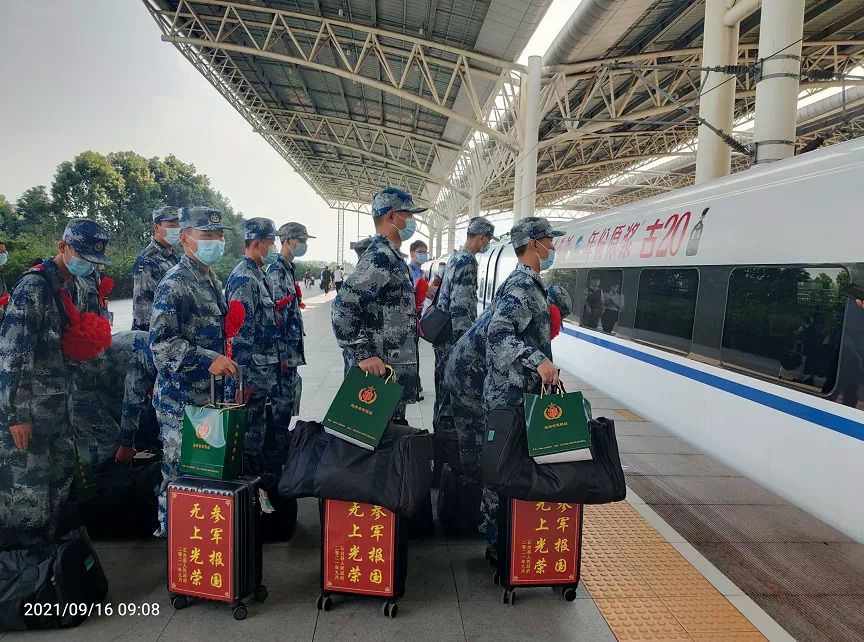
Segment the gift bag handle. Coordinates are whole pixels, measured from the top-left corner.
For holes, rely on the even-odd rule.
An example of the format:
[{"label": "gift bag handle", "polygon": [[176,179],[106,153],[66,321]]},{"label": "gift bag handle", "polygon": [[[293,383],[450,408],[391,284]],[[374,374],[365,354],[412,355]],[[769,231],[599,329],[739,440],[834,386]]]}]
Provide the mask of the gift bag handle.
[{"label": "gift bag handle", "polygon": [[[385,364],[385,368],[389,373],[385,380],[385,385],[392,380],[396,384],[396,375],[395,370],[392,366]],[[367,378],[370,373],[366,372],[365,374]]]},{"label": "gift bag handle", "polygon": [[[545,384],[541,386],[540,394],[539,396],[542,400],[544,394],[556,394],[563,396],[566,392],[563,385],[560,381],[554,387],[554,393],[553,390],[553,386],[550,384]],[[551,390],[547,393],[546,392],[547,386]]]},{"label": "gift bag handle", "polygon": [[[226,377],[223,375],[218,376],[211,374],[210,381],[210,405],[215,407],[220,403],[225,404],[225,399],[224,394]],[[238,365],[237,368],[237,377],[239,380],[239,386],[241,406],[245,400],[245,381],[244,366]],[[221,400],[217,403],[216,396],[216,384],[217,378],[222,380],[222,393]]]}]

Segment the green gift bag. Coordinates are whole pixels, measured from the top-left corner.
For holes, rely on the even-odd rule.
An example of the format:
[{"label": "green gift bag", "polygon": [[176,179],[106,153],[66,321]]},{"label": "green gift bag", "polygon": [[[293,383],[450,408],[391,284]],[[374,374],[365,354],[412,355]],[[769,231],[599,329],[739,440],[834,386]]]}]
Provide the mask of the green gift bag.
[{"label": "green gift bag", "polygon": [[393,367],[387,366],[389,374],[386,380],[364,372],[357,367],[352,368],[346,376],[323,420],[325,431],[361,447],[371,450],[376,448],[402,397],[404,388],[396,383]]},{"label": "green gift bag", "polygon": [[79,500],[84,500],[92,498],[96,493],[96,483],[91,451],[90,450],[90,442],[87,438],[79,437],[75,434],[74,439],[75,459],[76,457],[74,478],[76,495]]},{"label": "green gift bag", "polygon": [[555,394],[545,394],[541,388],[541,395],[525,394],[524,399],[527,438],[530,456],[539,464],[593,460],[590,429],[591,405],[580,392],[566,393],[560,384]]},{"label": "green gift bag", "polygon": [[[181,473],[186,473],[219,479],[235,479],[243,475],[243,460],[244,442],[247,425],[247,413],[243,405],[237,404],[217,403],[215,399],[215,376],[211,381],[211,404],[202,407],[188,406],[184,409],[184,419],[179,469]],[[241,372],[240,398],[245,400],[245,391],[243,386]]]}]

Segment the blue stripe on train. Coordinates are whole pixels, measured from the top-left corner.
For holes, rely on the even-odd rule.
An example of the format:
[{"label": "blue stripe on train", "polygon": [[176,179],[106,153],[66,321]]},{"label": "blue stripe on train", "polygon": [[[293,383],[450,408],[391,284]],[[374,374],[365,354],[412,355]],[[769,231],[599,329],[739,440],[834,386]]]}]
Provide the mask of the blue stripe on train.
[{"label": "blue stripe on train", "polygon": [[864,441],[864,424],[761,390],[652,355],[608,340],[588,332],[580,332],[564,327],[561,331],[573,337],[679,375],[792,416],[824,427],[859,440]]}]

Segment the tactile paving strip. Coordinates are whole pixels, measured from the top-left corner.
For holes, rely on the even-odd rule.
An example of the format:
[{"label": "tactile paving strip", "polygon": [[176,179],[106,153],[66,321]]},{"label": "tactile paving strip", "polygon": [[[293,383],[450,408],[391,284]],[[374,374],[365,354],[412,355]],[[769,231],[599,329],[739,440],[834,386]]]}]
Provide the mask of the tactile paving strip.
[{"label": "tactile paving strip", "polygon": [[585,507],[582,578],[585,585],[619,642],[705,642],[712,640],[727,642],[753,642],[766,640],[750,622],[694,568],[626,501],[613,504]]}]

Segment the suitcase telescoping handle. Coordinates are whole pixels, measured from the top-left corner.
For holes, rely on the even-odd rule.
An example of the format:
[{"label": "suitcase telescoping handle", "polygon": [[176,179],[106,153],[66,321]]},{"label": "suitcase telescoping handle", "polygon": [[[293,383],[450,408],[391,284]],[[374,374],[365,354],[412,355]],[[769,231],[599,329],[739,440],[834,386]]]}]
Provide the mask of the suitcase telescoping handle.
[{"label": "suitcase telescoping handle", "polygon": [[[211,375],[210,382],[210,405],[217,406],[216,389],[216,383],[217,379],[221,379],[222,383],[222,392],[220,401],[217,403],[225,403],[225,376]],[[237,365],[237,377],[239,380],[239,387],[241,404],[245,402],[245,385],[244,366]]]}]

